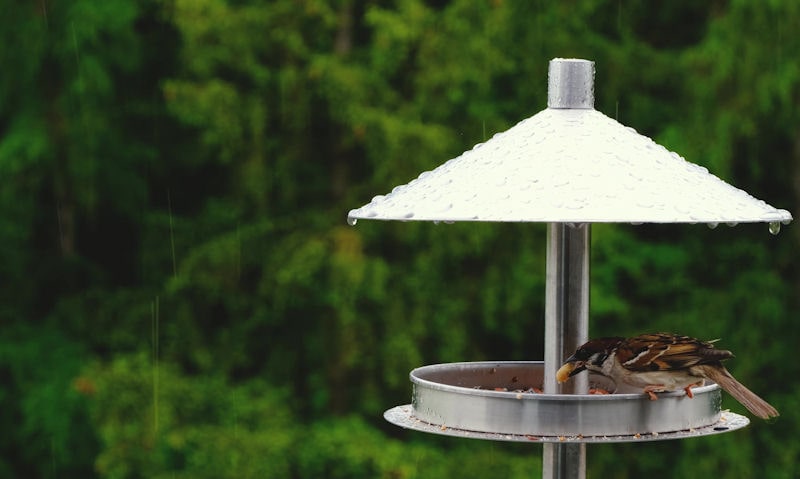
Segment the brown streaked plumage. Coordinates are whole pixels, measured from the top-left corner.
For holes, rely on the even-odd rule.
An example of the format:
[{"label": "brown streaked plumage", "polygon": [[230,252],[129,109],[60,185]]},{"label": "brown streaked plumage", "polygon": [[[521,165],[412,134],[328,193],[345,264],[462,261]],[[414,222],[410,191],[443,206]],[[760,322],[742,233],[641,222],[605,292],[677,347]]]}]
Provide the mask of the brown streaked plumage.
[{"label": "brown streaked plumage", "polygon": [[714,348],[714,341],[701,341],[690,337],[665,333],[641,334],[627,339],[620,337],[599,338],[589,341],[577,349],[556,374],[558,382],[564,382],[570,377],[586,369],[600,373],[617,382],[641,388],[653,400],[658,399],[655,393],[683,389],[689,397],[693,397],[690,387],[703,384],[705,379],[712,380],[741,403],[753,414],[764,419],[780,415],[776,409],[736,380],[723,365],[721,361],[734,357],[730,351]]}]

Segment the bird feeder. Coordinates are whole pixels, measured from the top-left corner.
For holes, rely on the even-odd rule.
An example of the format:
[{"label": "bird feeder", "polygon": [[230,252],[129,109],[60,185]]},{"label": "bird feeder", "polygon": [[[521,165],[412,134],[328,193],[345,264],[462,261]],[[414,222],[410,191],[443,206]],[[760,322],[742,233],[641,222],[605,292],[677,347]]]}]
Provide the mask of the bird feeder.
[{"label": "bird feeder", "polygon": [[[545,356],[543,362],[474,362],[423,366],[411,372],[412,403],[387,410],[385,419],[404,428],[433,433],[490,440],[540,442],[544,443],[544,478],[585,478],[585,443],[624,442],[673,439],[723,433],[747,426],[748,418],[721,410],[721,390],[713,383],[694,389],[694,400],[680,392],[661,394],[656,402],[637,392],[621,389],[601,376],[581,375],[560,386],[554,376],[562,361],[588,339],[590,224],[595,223],[704,223],[710,225],[767,222],[773,234],[793,219],[788,211],[776,208],[727,183],[697,165],[594,109],[594,62],[577,59],[554,59],[549,63],[548,108],[437,167],[348,213],[348,222],[353,226],[358,220],[532,222],[548,223],[545,319]],[[608,395],[588,395],[591,386],[614,391]]]}]

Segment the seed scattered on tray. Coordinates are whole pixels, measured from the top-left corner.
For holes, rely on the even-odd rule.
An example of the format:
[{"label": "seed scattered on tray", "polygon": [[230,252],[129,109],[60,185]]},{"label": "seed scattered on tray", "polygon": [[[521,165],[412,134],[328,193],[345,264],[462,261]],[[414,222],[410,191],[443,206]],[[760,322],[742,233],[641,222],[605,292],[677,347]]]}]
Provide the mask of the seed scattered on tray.
[{"label": "seed scattered on tray", "polygon": [[[517,398],[519,399],[521,394],[543,394],[543,389],[538,387],[534,387],[510,389],[506,387],[497,387],[489,388],[491,387],[474,386],[473,389],[477,389],[492,390],[498,392],[512,392],[517,393]],[[589,389],[588,394],[593,395],[607,395],[612,393],[602,388],[595,387]]]}]

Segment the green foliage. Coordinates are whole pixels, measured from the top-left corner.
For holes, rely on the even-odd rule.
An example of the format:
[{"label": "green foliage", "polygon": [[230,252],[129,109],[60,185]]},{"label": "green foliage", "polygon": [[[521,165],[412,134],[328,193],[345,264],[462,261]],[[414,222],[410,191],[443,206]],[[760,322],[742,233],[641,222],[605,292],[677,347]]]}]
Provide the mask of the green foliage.
[{"label": "green foliage", "polygon": [[297,471],[299,477],[313,477],[340,478],[363,477],[393,479],[418,479],[447,477],[457,472],[459,476],[469,478],[492,477],[525,478],[541,468],[539,457],[530,457],[528,448],[504,449],[489,447],[475,448],[472,441],[451,439],[452,444],[445,450],[434,447],[429,443],[406,442],[390,439],[359,418],[346,417],[318,422],[312,427],[299,446],[299,463]]},{"label": "green foliage", "polygon": [[189,376],[182,374],[170,363],[163,363],[144,354],[119,355],[109,364],[95,364],[85,374],[92,379],[92,419],[104,447],[96,460],[96,470],[102,477],[117,478],[142,477],[166,478],[173,477],[248,477],[281,478],[289,476],[292,445],[296,435],[287,395],[284,391],[257,380],[234,386],[217,376]]},{"label": "green foliage", "polygon": [[468,472],[465,477],[483,477],[496,473],[510,478],[530,476],[530,467],[538,467],[527,454],[483,448],[477,451],[463,442],[447,452],[431,448],[429,444],[407,443],[389,438],[362,419],[354,416],[327,419],[308,424],[299,419],[292,409],[293,396],[258,379],[238,385],[229,384],[221,377],[187,375],[144,354],[119,356],[110,363],[92,365],[81,379],[91,385],[88,401],[92,404],[92,421],[100,436],[104,451],[96,459],[96,469],[103,478],[149,477],[223,478],[255,477],[264,478],[305,477],[436,478],[461,468]]},{"label": "green foliage", "polygon": [[[591,2],[491,1],[170,0],[75,2],[36,2],[9,10],[2,20],[0,58],[10,74],[0,78],[0,278],[0,373],[8,385],[0,395],[3,477],[387,477],[531,477],[541,468],[539,447],[424,437],[383,425],[381,411],[409,400],[408,370],[427,363],[496,359],[542,358],[545,267],[544,225],[498,224],[344,223],[347,211],[488,138],[545,107],[547,63],[553,57],[586,57],[597,61],[597,109],[635,128],[753,195],[794,211],[798,203],[800,39],[792,29],[800,19],[798,2]],[[757,423],[744,432],[688,441],[589,447],[590,475],[615,477],[723,474],[727,477],[794,477],[798,386],[785,379],[799,372],[787,359],[800,338],[794,319],[800,288],[797,228],[769,237],[764,226],[594,225],[593,230],[591,334],[628,334],[665,329],[714,340],[737,353],[729,368],[784,413],[774,424]],[[725,406],[742,413],[741,406],[725,398]]]},{"label": "green foliage", "polygon": [[0,417],[4,431],[0,444],[0,471],[6,477],[44,477],[83,476],[91,473],[93,456],[96,452],[95,431],[87,425],[87,406],[81,394],[83,384],[79,379],[80,370],[87,357],[86,352],[81,345],[65,337],[53,328],[36,328],[20,323],[3,329],[0,333],[0,376],[4,381],[4,387],[0,396]]}]

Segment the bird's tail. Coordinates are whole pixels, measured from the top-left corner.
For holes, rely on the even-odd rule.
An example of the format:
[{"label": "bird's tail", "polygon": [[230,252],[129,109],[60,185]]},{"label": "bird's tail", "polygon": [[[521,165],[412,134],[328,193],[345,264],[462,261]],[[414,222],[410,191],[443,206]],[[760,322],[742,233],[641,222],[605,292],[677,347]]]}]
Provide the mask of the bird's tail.
[{"label": "bird's tail", "polygon": [[753,414],[763,419],[780,416],[778,412],[775,408],[735,379],[723,366],[702,365],[706,377],[714,381],[724,390],[730,394]]}]

